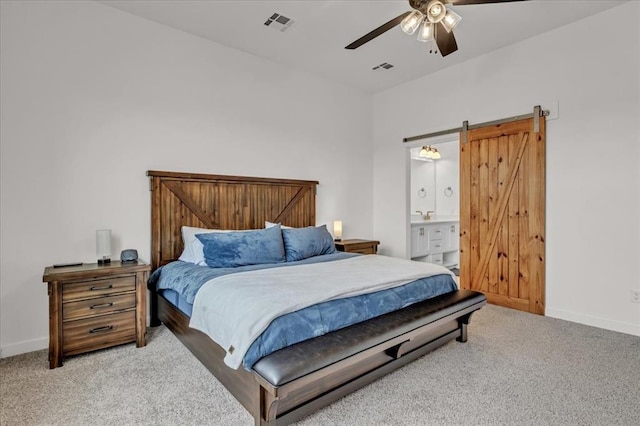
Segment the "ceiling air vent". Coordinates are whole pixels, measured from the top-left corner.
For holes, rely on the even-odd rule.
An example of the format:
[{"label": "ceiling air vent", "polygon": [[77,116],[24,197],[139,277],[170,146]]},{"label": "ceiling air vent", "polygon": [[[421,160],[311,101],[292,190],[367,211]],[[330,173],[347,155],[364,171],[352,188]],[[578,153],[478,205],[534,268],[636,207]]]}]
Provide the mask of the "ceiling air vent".
[{"label": "ceiling air vent", "polygon": [[293,20],[285,16],[281,15],[277,13],[275,13],[265,21],[264,24],[265,25],[280,31],[283,32],[287,30],[294,24]]},{"label": "ceiling air vent", "polygon": [[390,64],[385,62],[372,68],[372,70],[374,70],[383,69],[388,70],[394,67],[394,65]]}]

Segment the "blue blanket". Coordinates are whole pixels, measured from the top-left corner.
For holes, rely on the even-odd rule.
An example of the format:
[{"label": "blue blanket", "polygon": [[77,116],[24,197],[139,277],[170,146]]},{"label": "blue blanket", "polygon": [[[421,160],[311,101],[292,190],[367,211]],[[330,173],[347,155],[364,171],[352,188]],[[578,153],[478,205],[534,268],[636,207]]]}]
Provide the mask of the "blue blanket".
[{"label": "blue blanket", "polygon": [[[324,302],[282,316],[274,320],[269,326],[252,344],[243,361],[244,368],[250,370],[254,363],[263,357],[275,351],[294,344],[407,306],[457,289],[457,285],[451,275],[443,274],[422,279],[397,287],[368,294]],[[178,261],[170,263],[157,270],[150,276],[149,283],[155,285],[157,289],[170,289],[179,293],[185,301],[192,304],[198,289],[208,281],[216,277],[236,272],[311,263],[325,262],[354,256],[358,254],[337,252],[333,254],[318,256],[300,261],[265,265],[254,265],[235,268],[211,268]]]}]

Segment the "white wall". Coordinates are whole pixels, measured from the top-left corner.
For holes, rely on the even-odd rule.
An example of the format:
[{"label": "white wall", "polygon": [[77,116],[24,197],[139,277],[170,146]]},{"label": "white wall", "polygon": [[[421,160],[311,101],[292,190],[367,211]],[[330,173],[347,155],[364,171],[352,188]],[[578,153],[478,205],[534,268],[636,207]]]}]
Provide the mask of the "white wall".
[{"label": "white wall", "polygon": [[[406,187],[408,162],[401,138],[458,127],[467,119],[472,124],[531,112],[534,105],[550,105],[559,101],[559,119],[547,122],[546,315],[640,335],[640,305],[630,303],[630,288],[640,288],[640,37],[640,2],[632,1],[600,14],[449,68],[435,74],[374,95],[374,234],[383,243],[380,253],[407,257],[407,191],[397,190]],[[604,22],[616,22],[616,31],[599,32]],[[439,101],[429,104],[423,102],[425,96]]]},{"label": "white wall", "polygon": [[148,169],[319,180],[317,223],[328,223],[337,218],[344,220],[345,237],[372,238],[372,210],[371,96],[301,73],[93,2],[1,2],[1,173],[0,348],[2,357],[48,346],[47,288],[41,281],[44,267],[53,263],[75,261],[95,262],[95,229],[112,228],[114,240],[113,258],[124,248],[136,248],[143,259],[149,259],[150,235],[150,197],[146,173]]}]

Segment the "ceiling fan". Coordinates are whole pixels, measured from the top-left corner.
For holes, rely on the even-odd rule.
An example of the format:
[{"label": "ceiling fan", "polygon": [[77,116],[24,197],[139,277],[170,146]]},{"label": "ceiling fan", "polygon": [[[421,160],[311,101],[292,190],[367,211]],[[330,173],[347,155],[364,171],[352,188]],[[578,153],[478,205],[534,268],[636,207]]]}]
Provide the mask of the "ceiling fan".
[{"label": "ceiling fan", "polygon": [[394,27],[399,25],[406,34],[414,34],[418,29],[418,41],[426,42],[429,50],[435,54],[439,50],[443,58],[459,49],[452,31],[463,18],[445,5],[468,5],[522,1],[526,0],[409,0],[409,4],[414,9],[396,17],[345,47],[347,49],[355,49],[377,37]]}]

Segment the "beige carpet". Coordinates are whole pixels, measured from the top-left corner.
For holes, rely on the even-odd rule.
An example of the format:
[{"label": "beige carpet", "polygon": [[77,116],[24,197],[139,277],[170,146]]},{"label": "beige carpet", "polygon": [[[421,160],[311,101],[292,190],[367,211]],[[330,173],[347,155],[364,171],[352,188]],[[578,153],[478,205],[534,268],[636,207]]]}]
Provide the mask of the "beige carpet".
[{"label": "beige carpet", "polygon": [[[494,306],[486,306],[472,317],[468,343],[452,342],[301,421],[302,425],[640,425],[640,338],[549,318],[540,317]],[[0,360],[0,425],[251,425],[254,421],[241,406],[164,326],[149,330],[147,347],[138,349],[128,345],[70,358],[61,369],[49,370],[46,350]]]}]

